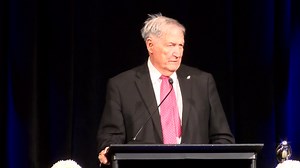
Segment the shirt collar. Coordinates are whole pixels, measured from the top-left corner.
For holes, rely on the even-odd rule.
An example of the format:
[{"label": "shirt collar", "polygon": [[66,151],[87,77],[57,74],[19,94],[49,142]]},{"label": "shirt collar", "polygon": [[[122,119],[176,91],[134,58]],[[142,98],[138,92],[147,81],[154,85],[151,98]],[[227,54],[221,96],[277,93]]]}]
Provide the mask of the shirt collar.
[{"label": "shirt collar", "polygon": [[[160,81],[160,76],[162,75],[153,65],[150,60],[150,59],[149,57],[147,63],[149,70],[150,76],[153,83],[157,82],[155,81]],[[169,77],[172,78],[173,80],[177,79],[177,75],[176,72],[174,73]]]}]

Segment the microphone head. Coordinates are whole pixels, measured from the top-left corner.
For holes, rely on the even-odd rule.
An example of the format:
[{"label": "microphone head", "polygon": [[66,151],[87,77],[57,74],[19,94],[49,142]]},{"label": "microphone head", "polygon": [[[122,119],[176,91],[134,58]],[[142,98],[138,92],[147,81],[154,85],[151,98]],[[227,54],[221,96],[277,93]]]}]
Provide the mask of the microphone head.
[{"label": "microphone head", "polygon": [[168,80],[171,85],[173,84],[173,79],[172,78],[168,78],[170,79]]}]

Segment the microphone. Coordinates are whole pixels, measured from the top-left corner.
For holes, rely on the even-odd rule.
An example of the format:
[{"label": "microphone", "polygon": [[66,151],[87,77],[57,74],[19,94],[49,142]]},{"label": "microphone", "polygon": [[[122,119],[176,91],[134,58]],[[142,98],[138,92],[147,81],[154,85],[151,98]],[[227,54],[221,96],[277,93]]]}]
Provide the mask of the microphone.
[{"label": "microphone", "polygon": [[143,124],[135,135],[132,139],[132,141],[135,141],[137,137],[141,131],[151,118],[152,118],[153,114],[157,112],[158,110],[159,112],[159,108],[161,105],[169,95],[173,89],[173,79],[171,78],[170,77],[168,81],[171,86],[171,89],[170,90],[160,103],[156,108],[156,110],[150,114],[150,115],[147,119],[145,123]]},{"label": "microphone", "polygon": [[[168,80],[172,87],[171,90],[173,89],[173,82],[172,78],[168,78],[170,79]],[[170,94],[170,93],[171,92],[167,93]]]}]

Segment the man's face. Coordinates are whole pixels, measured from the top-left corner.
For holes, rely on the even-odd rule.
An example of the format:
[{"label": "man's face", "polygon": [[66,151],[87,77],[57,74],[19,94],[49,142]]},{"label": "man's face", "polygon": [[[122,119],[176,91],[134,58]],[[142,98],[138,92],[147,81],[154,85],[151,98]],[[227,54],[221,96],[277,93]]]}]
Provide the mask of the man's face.
[{"label": "man's face", "polygon": [[160,37],[150,37],[147,42],[147,47],[150,55],[150,59],[153,65],[164,75],[169,76],[178,69],[181,63],[182,58],[184,49],[184,35],[181,29],[174,25],[169,25],[166,29],[165,33]]}]

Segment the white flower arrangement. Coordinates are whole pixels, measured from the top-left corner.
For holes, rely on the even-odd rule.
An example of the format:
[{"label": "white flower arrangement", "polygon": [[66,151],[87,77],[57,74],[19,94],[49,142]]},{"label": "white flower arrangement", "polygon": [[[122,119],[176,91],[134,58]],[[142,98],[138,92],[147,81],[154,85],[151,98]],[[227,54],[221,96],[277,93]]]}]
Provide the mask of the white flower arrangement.
[{"label": "white flower arrangement", "polygon": [[276,168],[300,168],[300,162],[296,160],[286,160],[282,162],[277,165]]},{"label": "white flower arrangement", "polygon": [[78,165],[75,161],[69,159],[67,160],[61,160],[56,162],[51,168],[80,168],[82,167]]}]

